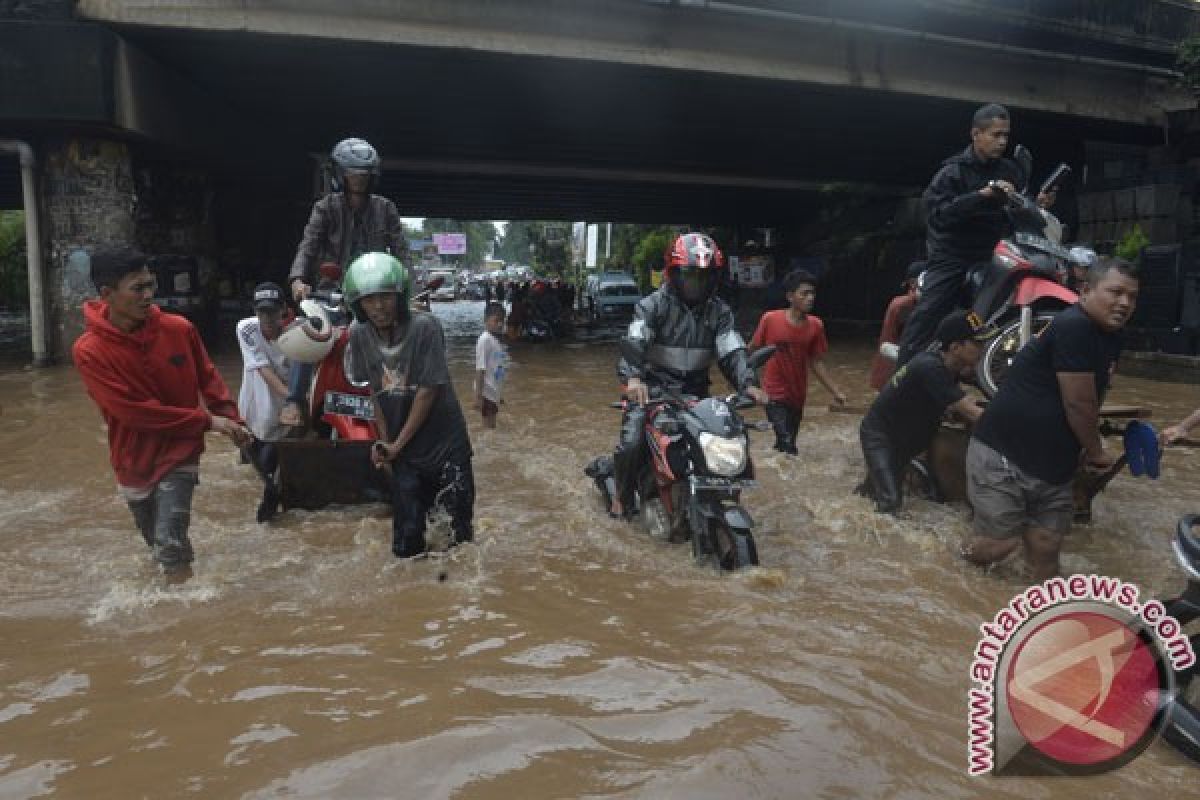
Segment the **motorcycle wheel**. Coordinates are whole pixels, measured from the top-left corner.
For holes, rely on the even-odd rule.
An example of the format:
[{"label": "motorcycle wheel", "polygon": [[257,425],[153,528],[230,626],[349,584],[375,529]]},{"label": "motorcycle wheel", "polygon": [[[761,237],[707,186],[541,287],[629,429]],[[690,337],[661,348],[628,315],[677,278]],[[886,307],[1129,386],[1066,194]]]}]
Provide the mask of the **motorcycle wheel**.
[{"label": "motorcycle wheel", "polygon": [[669,540],[671,533],[672,525],[664,503],[659,497],[655,496],[644,500],[641,505],[641,521],[644,529],[652,539],[665,542]]},{"label": "motorcycle wheel", "polygon": [[[976,374],[978,385],[988,399],[993,398],[1020,348],[1020,317],[1015,317],[1001,324],[1000,330],[986,345],[982,356],[976,368]],[[1046,311],[1039,311],[1034,314],[1032,325],[1033,336],[1038,336],[1055,316],[1056,312]]]}]

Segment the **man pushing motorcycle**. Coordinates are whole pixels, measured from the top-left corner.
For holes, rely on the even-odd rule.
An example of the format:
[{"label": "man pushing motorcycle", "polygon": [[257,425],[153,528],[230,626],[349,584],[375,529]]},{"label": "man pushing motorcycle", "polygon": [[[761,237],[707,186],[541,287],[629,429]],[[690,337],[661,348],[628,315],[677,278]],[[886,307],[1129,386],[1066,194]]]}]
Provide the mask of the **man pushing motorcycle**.
[{"label": "man pushing motorcycle", "polygon": [[624,353],[616,368],[629,402],[623,418],[619,444],[613,455],[613,468],[617,491],[612,500],[611,513],[618,517],[633,512],[637,477],[648,454],[643,429],[651,388],[670,386],[683,394],[706,397],[709,389],[709,367],[714,358],[730,384],[760,405],[769,402],[747,360],[746,344],[735,328],[732,309],[714,293],[726,264],[723,254],[711,237],[701,233],[686,233],[677,237],[665,255],[663,283],[658,290],[639,301],[626,335]]}]

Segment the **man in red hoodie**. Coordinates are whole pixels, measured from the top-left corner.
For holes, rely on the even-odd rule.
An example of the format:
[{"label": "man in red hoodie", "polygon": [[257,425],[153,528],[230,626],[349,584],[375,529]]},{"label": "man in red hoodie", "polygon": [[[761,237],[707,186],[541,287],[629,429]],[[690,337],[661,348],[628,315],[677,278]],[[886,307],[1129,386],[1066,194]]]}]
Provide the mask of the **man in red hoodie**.
[{"label": "man in red hoodie", "polygon": [[206,431],[223,433],[241,447],[252,439],[193,325],[181,316],[164,313],[153,303],[156,283],[145,256],[132,249],[101,247],[91,257],[91,275],[101,297],[83,304],[86,330],[73,346],[73,359],[87,390],[107,423],[111,462],[121,495],[129,505],[138,528],[166,575],[186,575],[194,555],[188,536],[191,503]]}]

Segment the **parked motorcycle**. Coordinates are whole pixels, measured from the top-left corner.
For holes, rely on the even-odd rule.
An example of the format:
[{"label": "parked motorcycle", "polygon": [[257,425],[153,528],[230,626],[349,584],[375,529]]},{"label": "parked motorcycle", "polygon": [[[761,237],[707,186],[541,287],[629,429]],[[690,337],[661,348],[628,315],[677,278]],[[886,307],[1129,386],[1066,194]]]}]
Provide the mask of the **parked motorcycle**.
[{"label": "parked motorcycle", "polygon": [[[1194,761],[1200,762],[1200,710],[1196,705],[1200,698],[1200,681],[1195,681],[1200,663],[1175,674],[1177,695],[1169,706],[1162,734],[1163,739]],[[1187,576],[1188,582],[1183,594],[1175,598],[1164,601],[1165,612],[1185,627],[1200,618],[1200,535],[1196,532],[1200,522],[1200,514],[1188,514],[1179,521],[1172,545],[1177,561]],[[1189,636],[1193,651],[1200,652],[1200,631]]]},{"label": "parked motorcycle", "polygon": [[[678,386],[652,387],[643,430],[650,453],[636,481],[636,499],[642,525],[652,538],[667,541],[691,540],[694,559],[729,571],[760,563],[753,533],[753,519],[741,504],[741,490],[756,487],[753,464],[749,454],[748,429],[769,430],[769,423],[747,423],[738,412],[755,404],[753,400],[737,394],[702,399],[682,394]],[[596,458],[585,471],[594,481],[609,506],[617,492],[611,457]],[[771,345],[758,350],[748,359],[752,368],[761,367],[776,350]],[[625,409],[629,401],[620,401],[611,407]],[[629,346],[622,340],[622,351]]]},{"label": "parked motorcycle", "polygon": [[[1014,233],[996,244],[991,262],[969,276],[973,309],[983,320],[997,327],[997,334],[987,342],[976,371],[978,385],[987,397],[994,395],[1019,349],[1048,325],[1055,315],[1078,300],[1078,295],[1066,286],[1075,256],[1053,238],[1048,218],[1027,194],[1027,185],[1007,195],[1006,208]],[[1042,184],[1037,194],[1056,189],[1070,176],[1069,165],[1060,164]],[[1014,155],[1026,177],[1031,173],[1032,158],[1024,147],[1018,146]]]}]

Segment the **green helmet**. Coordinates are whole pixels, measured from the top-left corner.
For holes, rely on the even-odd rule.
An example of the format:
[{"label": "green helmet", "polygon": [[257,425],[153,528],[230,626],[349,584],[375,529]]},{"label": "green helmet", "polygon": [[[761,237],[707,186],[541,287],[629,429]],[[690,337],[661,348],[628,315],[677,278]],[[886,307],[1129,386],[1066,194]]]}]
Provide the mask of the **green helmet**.
[{"label": "green helmet", "polygon": [[386,253],[373,252],[361,255],[350,264],[343,281],[343,292],[345,301],[360,322],[365,319],[360,306],[361,299],[369,295],[391,292],[407,296],[408,286],[408,274],[404,266],[392,256]]}]

